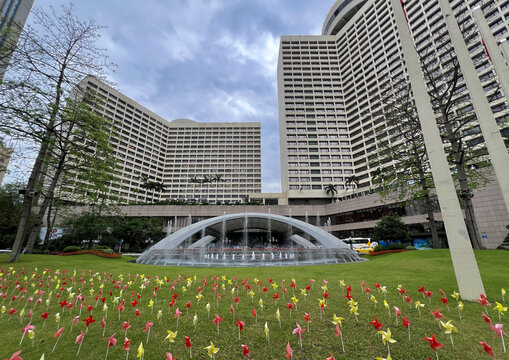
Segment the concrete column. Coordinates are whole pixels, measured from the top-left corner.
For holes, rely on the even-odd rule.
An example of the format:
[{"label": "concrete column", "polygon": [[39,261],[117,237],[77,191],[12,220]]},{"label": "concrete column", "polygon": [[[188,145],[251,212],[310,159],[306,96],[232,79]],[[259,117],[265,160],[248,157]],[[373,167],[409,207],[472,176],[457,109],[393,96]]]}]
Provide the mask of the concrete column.
[{"label": "concrete column", "polygon": [[504,38],[500,40],[500,46],[506,62],[507,63],[509,64],[509,44],[506,40],[505,38]]},{"label": "concrete column", "polygon": [[418,115],[421,125],[426,148],[429,159],[433,177],[449,244],[451,257],[460,293],[463,299],[474,301],[484,290],[483,285],[471,245],[461,209],[454,185],[436,121],[430,98],[427,92],[427,88],[424,76],[421,70],[421,65],[410,31],[406,22],[400,0],[391,0],[411,86],[413,92]]},{"label": "concrete column", "polygon": [[[466,86],[470,93],[471,99],[489,154],[493,168],[501,189],[506,206],[509,210],[509,155],[487,98],[469,53],[462,33],[459,27],[448,0],[439,0],[445,19],[446,25],[462,71]],[[500,60],[501,56],[495,41],[493,55]],[[491,35],[491,41],[488,37],[484,38],[486,45],[493,46],[494,40]],[[497,72],[498,75],[504,75],[505,71]],[[509,93],[505,93],[506,97]]]}]

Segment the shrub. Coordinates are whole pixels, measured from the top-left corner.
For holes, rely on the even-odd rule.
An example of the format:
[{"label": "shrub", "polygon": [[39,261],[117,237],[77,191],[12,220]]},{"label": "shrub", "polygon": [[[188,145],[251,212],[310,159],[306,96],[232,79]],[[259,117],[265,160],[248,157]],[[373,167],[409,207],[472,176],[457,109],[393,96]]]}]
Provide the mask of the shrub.
[{"label": "shrub", "polygon": [[44,251],[41,249],[35,248],[32,250],[32,254],[44,254]]},{"label": "shrub", "polygon": [[105,254],[112,254],[115,252],[110,248],[106,248],[104,249],[100,249],[99,251]]},{"label": "shrub", "polygon": [[405,245],[403,244],[389,244],[386,249],[387,250],[400,250],[405,249]]},{"label": "shrub", "polygon": [[415,247],[410,245],[411,246],[406,246],[406,249],[409,250],[415,250],[416,248]]},{"label": "shrub", "polygon": [[381,251],[387,250],[388,249],[384,246],[382,245],[378,245],[376,246],[375,246],[373,250],[376,252]]},{"label": "shrub", "polygon": [[77,246],[66,246],[62,251],[65,253],[78,251],[82,249],[81,248]]}]

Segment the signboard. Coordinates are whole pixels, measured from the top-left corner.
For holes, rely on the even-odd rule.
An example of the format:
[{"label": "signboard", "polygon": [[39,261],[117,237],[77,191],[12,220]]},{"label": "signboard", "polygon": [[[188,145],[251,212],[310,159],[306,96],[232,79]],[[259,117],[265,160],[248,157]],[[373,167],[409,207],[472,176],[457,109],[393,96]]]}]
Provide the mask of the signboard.
[{"label": "signboard", "polygon": [[[51,231],[49,239],[50,241],[55,240],[63,236],[63,229],[61,228],[51,228],[50,232]],[[42,244],[46,234],[48,228],[46,227],[41,227],[39,236],[40,240],[40,244]]]}]

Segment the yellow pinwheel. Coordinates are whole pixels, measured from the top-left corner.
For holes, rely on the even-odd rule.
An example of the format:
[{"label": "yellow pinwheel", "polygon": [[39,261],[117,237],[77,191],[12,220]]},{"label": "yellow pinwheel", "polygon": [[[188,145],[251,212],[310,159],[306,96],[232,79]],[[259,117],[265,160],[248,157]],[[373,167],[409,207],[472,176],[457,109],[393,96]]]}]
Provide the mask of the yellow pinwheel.
[{"label": "yellow pinwheel", "polygon": [[150,308],[152,308],[154,303],[152,299],[150,299],[148,306]]},{"label": "yellow pinwheel", "polygon": [[451,334],[454,330],[454,332],[458,332],[457,328],[452,324],[452,320],[450,320],[445,323],[441,321],[440,322],[440,323],[445,330],[445,334]]},{"label": "yellow pinwheel", "polygon": [[392,360],[391,356],[390,355],[389,353],[387,357],[388,358],[384,358],[378,357],[374,359],[376,360]]},{"label": "yellow pinwheel", "polygon": [[205,348],[207,351],[210,358],[213,358],[215,355],[219,350],[219,348],[216,348],[212,342],[213,341],[211,341],[209,346],[205,347]]},{"label": "yellow pinwheel", "polygon": [[464,306],[465,305],[461,302],[463,301],[459,301],[458,306],[458,310],[461,311],[463,310]]},{"label": "yellow pinwheel", "polygon": [[204,296],[200,293],[202,292],[198,293],[198,295],[196,295],[196,297],[198,301],[199,302],[203,297]]},{"label": "yellow pinwheel", "polygon": [[275,282],[271,284],[273,285],[272,286],[275,291],[278,287],[278,286]]},{"label": "yellow pinwheel", "polygon": [[250,296],[250,297],[252,301],[255,293],[252,291],[251,291],[247,294]]},{"label": "yellow pinwheel", "polygon": [[373,303],[377,304],[377,301],[375,296],[371,295],[370,298],[370,299]]},{"label": "yellow pinwheel", "polygon": [[504,315],[504,311],[505,313],[508,309],[508,307],[505,307],[500,303],[496,301],[495,300],[496,306],[493,307],[493,309],[498,311],[499,315]]},{"label": "yellow pinwheel", "polygon": [[177,335],[178,331],[172,332],[171,330],[167,330],[168,334],[166,338],[165,337],[164,341],[168,340],[170,343],[174,343],[175,342],[174,340]]},{"label": "yellow pinwheel", "polygon": [[354,316],[358,316],[359,315],[358,310],[358,306],[354,306],[350,308],[350,313],[356,315]]},{"label": "yellow pinwheel", "polygon": [[258,304],[259,302],[259,305],[262,309],[263,307],[263,301],[260,297]]},{"label": "yellow pinwheel", "polygon": [[459,301],[460,295],[460,294],[455,291],[454,290],[453,294],[451,294],[452,297],[458,301]]},{"label": "yellow pinwheel", "polygon": [[162,310],[158,310],[157,317],[156,315],[157,320],[160,320],[163,314],[163,311]]},{"label": "yellow pinwheel", "polygon": [[342,324],[341,321],[345,319],[344,318],[336,316],[336,314],[333,315],[333,319],[332,323],[335,325],[339,325],[341,328]]},{"label": "yellow pinwheel", "polygon": [[346,285],[344,281],[345,280],[339,280],[339,284],[342,288],[343,287]]},{"label": "yellow pinwheel", "polygon": [[265,322],[264,327],[264,331],[267,338],[269,337],[269,331],[268,324],[269,323]]},{"label": "yellow pinwheel", "polygon": [[307,296],[307,290],[305,289],[300,289],[301,291],[301,295],[303,296]]},{"label": "yellow pinwheel", "polygon": [[296,298],[295,294],[291,299],[294,305],[296,305],[299,300],[300,299]]},{"label": "yellow pinwheel", "polygon": [[378,331],[378,333],[382,335],[382,340],[384,345],[386,345],[388,343],[394,343],[397,341],[393,339],[392,340],[390,328],[388,328],[386,332],[382,330]]},{"label": "yellow pinwheel", "polygon": [[144,350],[142,342],[141,342],[137,350],[137,358],[142,358],[143,354],[144,354]]},{"label": "yellow pinwheel", "polygon": [[276,312],[276,319],[280,320],[280,314],[279,307]]},{"label": "yellow pinwheel", "polygon": [[193,318],[193,326],[194,326],[196,327],[198,319],[196,312]]}]

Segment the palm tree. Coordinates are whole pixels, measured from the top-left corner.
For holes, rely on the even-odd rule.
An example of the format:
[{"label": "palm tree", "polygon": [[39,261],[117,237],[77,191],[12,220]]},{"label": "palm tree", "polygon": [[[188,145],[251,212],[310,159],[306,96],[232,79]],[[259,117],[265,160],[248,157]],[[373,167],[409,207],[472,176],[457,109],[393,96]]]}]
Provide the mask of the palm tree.
[{"label": "palm tree", "polygon": [[212,180],[216,183],[216,187],[215,191],[216,195],[216,201],[217,203],[218,193],[218,183],[221,182],[225,182],[225,180],[221,177],[224,175],[217,174],[212,176]]},{"label": "palm tree", "polygon": [[334,195],[338,193],[338,191],[336,185],[332,184],[328,184],[324,189],[326,193],[326,194],[331,196],[332,204],[334,201]]},{"label": "palm tree", "polygon": [[155,191],[156,191],[160,192],[164,190],[166,186],[163,183],[155,181],[149,180],[149,176],[145,175],[142,175],[141,178],[143,182],[140,186],[141,188],[146,189],[145,202],[147,202],[148,195],[148,191],[152,189],[152,203],[154,200],[154,195]]},{"label": "palm tree", "polygon": [[359,183],[360,179],[355,175],[352,175],[345,180],[345,185],[348,187],[352,187],[354,193],[356,188],[357,190]]},{"label": "palm tree", "polygon": [[209,184],[213,181],[212,177],[208,176],[209,175],[204,175],[202,180],[201,178],[201,183],[207,185],[206,192],[206,200],[208,203],[209,193]]},{"label": "palm tree", "polygon": [[192,183],[193,185],[193,200],[196,199],[195,194],[196,184],[201,183],[201,180],[199,179],[195,176],[189,179],[189,183]]}]

